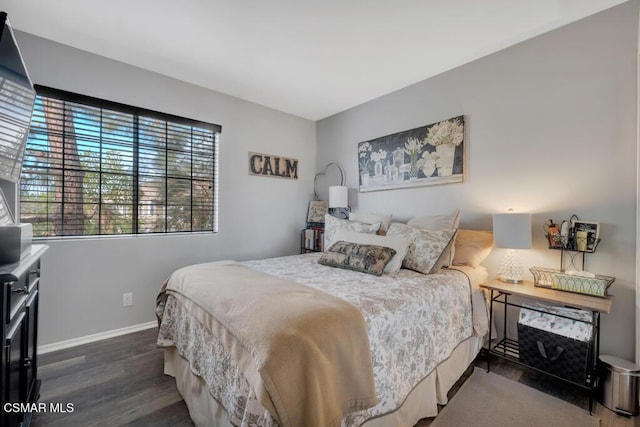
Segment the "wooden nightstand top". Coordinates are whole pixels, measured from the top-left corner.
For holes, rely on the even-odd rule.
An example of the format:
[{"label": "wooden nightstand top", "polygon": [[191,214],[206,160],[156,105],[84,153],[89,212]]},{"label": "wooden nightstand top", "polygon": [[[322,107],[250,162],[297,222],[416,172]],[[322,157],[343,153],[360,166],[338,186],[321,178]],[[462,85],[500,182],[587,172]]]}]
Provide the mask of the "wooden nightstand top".
[{"label": "wooden nightstand top", "polygon": [[480,287],[505,293],[568,306],[578,308],[599,312],[605,314],[609,314],[611,310],[613,299],[612,295],[604,298],[582,294],[574,293],[548,288],[534,286],[533,282],[525,281],[520,284],[514,284],[502,282],[498,280],[494,280],[480,285]]}]

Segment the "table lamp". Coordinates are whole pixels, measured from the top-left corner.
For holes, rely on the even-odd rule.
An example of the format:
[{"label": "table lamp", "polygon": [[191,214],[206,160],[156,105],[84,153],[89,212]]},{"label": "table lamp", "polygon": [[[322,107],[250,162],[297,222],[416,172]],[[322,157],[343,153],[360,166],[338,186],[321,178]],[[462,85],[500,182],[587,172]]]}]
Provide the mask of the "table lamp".
[{"label": "table lamp", "polygon": [[333,186],[329,187],[329,214],[330,214],[339,218],[348,219],[349,206],[348,203],[348,186]]},{"label": "table lamp", "polygon": [[493,214],[494,247],[503,248],[507,249],[504,260],[500,268],[498,275],[499,280],[506,282],[515,284],[522,283],[523,272],[523,268],[516,251],[518,249],[530,249],[532,245],[531,215],[527,213],[506,213],[502,214]]}]

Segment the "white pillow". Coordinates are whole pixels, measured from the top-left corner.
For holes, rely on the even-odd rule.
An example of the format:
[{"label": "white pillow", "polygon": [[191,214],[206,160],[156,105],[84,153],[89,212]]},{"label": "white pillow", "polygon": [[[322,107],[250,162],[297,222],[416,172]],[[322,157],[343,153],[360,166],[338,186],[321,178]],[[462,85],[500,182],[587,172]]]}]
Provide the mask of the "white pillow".
[{"label": "white pillow", "polygon": [[367,224],[359,222],[342,219],[327,214],[325,215],[324,248],[326,252],[336,240],[334,237],[336,232],[341,229],[371,234],[376,234],[380,227],[380,223],[371,224]]},{"label": "white pillow", "polygon": [[334,237],[334,242],[343,241],[360,244],[374,245],[392,248],[396,253],[384,268],[384,273],[393,273],[398,272],[407,253],[410,242],[407,238],[392,236],[384,236],[373,234],[361,233],[344,229],[336,230]]},{"label": "white pillow", "polygon": [[349,220],[370,224],[381,223],[380,230],[380,234],[385,234],[389,227],[391,222],[392,214],[381,214],[361,212],[349,212]]},{"label": "white pillow", "polygon": [[457,208],[452,214],[446,215],[432,215],[420,217],[415,217],[408,221],[407,225],[429,230],[449,230],[458,228],[460,219],[460,212]]},{"label": "white pillow", "polygon": [[431,274],[437,272],[440,267],[438,262],[441,258],[443,252],[452,240],[456,230],[427,230],[403,224],[392,223],[388,231],[388,236],[398,236],[406,238],[411,241],[407,254],[403,262],[403,267],[420,272],[424,274]]}]

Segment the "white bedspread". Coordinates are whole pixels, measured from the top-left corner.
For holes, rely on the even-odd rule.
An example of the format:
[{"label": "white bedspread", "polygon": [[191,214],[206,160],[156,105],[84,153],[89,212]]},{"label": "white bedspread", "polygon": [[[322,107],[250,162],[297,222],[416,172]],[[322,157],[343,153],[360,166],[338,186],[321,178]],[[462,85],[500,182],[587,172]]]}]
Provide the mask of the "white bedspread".
[{"label": "white bedspread", "polygon": [[[371,347],[376,393],[380,402],[375,407],[350,414],[342,421],[344,426],[357,426],[370,418],[391,412],[400,406],[410,391],[440,363],[448,358],[458,344],[478,331],[486,330],[486,308],[481,297],[475,299],[475,314],[472,310],[472,292],[486,277],[482,270],[462,269],[466,274],[453,270],[443,270],[439,274],[425,275],[407,270],[391,275],[376,276],[319,265],[317,261],[319,254],[308,254],[264,260],[244,262],[250,268],[277,276],[291,279],[344,299],[360,309],[366,321]],[[273,425],[274,421],[258,402],[242,373],[231,361],[220,344],[200,324],[202,314],[189,313],[175,298],[168,298],[158,340],[160,345],[175,345],[182,356],[191,362],[192,371],[206,380],[213,397],[227,409],[233,423],[237,425]]]}]

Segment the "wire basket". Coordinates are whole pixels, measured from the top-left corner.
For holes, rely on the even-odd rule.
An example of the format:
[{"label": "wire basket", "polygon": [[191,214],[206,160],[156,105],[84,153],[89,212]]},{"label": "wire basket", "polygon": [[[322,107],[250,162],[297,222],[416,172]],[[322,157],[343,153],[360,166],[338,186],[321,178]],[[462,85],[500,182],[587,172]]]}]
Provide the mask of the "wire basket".
[{"label": "wire basket", "polygon": [[546,287],[551,288],[553,280],[553,275],[562,271],[554,269],[539,267],[532,267],[528,270],[532,273],[534,280],[534,286]]},{"label": "wire basket", "polygon": [[548,249],[561,249],[578,252],[593,253],[600,242],[600,238],[596,239],[590,238],[579,238],[573,235],[569,236],[553,235],[545,234],[545,238],[548,242]]},{"label": "wire basket", "polygon": [[564,273],[560,270],[540,267],[531,267],[530,270],[534,278],[534,285],[541,287],[551,288],[564,291],[601,297],[607,297],[609,288],[615,280],[614,277],[598,275],[594,277],[587,277]]}]

